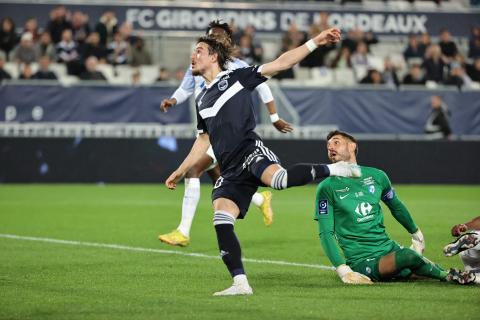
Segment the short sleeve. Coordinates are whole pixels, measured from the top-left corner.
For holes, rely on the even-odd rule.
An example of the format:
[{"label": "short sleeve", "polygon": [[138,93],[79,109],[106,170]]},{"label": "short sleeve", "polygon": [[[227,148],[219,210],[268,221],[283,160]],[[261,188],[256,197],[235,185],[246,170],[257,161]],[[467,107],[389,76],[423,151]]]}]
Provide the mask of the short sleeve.
[{"label": "short sleeve", "polygon": [[379,182],[381,183],[382,189],[382,193],[381,197],[382,201],[386,202],[387,201],[391,201],[395,196],[395,191],[391,184],[390,180],[385,172],[379,170],[380,177]]},{"label": "short sleeve", "polygon": [[252,90],[258,86],[260,84],[268,80],[266,77],[262,76],[259,70],[259,66],[251,66],[249,67],[236,69],[234,72],[238,75],[239,81],[243,86],[244,87],[250,90]]}]

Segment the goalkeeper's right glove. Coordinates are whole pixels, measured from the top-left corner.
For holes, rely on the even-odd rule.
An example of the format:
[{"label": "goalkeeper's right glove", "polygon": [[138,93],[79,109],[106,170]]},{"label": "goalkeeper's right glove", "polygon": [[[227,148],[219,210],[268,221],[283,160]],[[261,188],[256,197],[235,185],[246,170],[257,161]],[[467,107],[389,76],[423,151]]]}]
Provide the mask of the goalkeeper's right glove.
[{"label": "goalkeeper's right glove", "polygon": [[337,273],[343,282],[349,284],[373,284],[373,283],[370,278],[362,274],[361,273],[355,272],[348,266],[346,264],[342,264],[337,267],[336,270]]}]

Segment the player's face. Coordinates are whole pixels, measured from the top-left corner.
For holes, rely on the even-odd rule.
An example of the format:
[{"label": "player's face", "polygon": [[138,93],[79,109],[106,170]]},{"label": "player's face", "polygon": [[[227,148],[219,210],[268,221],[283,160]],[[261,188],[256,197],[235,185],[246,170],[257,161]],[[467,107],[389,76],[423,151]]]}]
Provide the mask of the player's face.
[{"label": "player's face", "polygon": [[336,135],[329,139],[327,143],[328,156],[331,162],[334,163],[341,161],[351,161],[351,155],[349,151],[349,140],[344,137],[340,135]]},{"label": "player's face", "polygon": [[194,51],[191,56],[192,74],[196,76],[197,75],[203,75],[208,67],[211,65],[212,61],[214,61],[213,56],[209,54],[208,45],[205,43],[201,42],[197,44],[197,45]]}]

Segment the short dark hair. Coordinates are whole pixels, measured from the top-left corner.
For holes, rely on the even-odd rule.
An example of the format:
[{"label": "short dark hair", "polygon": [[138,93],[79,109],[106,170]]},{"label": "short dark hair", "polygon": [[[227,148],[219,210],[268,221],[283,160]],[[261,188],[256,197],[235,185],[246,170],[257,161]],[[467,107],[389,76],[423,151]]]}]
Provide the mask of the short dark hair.
[{"label": "short dark hair", "polygon": [[231,28],[230,28],[229,24],[220,20],[214,20],[210,22],[205,32],[206,35],[208,35],[209,31],[214,28],[220,28],[224,30],[228,37],[232,40],[233,40],[232,37],[233,33]]},{"label": "short dark hair", "polygon": [[203,36],[198,39],[197,42],[198,43],[202,42],[207,44],[209,48],[208,49],[210,54],[216,53],[218,57],[217,61],[219,65],[222,70],[226,70],[227,68],[226,66],[227,62],[232,60],[231,55],[231,48],[226,46],[222,43],[213,37],[209,36]]},{"label": "short dark hair", "polygon": [[327,142],[333,137],[337,135],[339,135],[347,139],[356,144],[355,155],[359,154],[358,153],[358,144],[357,139],[350,134],[344,131],[336,130],[329,132],[326,139]]}]

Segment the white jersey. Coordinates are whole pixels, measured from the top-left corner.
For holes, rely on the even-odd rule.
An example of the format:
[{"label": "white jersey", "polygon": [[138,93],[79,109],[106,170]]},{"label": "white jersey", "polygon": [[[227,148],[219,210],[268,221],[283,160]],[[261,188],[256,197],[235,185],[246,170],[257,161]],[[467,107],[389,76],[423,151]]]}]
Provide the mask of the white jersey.
[{"label": "white jersey", "polygon": [[[193,94],[195,94],[195,97],[201,92],[205,85],[205,79],[201,76],[193,76],[192,71],[191,64],[186,72],[184,77],[180,85],[174,93],[171,98],[175,98],[178,104],[179,104],[185,101]],[[273,101],[273,96],[270,89],[266,83],[263,83],[256,87],[256,90],[261,98],[262,102],[267,103]],[[238,58],[234,58],[233,60],[228,62],[227,66],[227,70],[232,71],[239,68],[242,68],[250,66],[246,62]]]}]

